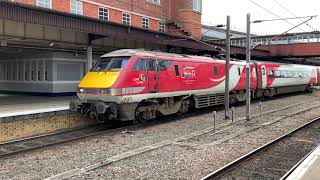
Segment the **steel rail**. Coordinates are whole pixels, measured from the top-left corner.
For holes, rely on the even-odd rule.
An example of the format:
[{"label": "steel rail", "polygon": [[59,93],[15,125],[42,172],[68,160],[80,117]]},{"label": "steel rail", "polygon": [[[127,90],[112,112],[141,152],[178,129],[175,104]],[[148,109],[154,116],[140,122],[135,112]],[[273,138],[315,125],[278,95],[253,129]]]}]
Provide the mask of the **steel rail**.
[{"label": "steel rail", "polygon": [[[138,125],[133,125],[131,126],[126,126],[118,128],[105,130],[87,134],[85,135],[78,136],[67,138],[60,140],[55,141],[57,142],[47,143],[41,144],[24,148],[19,150],[10,151],[6,153],[2,153],[0,154],[0,158],[2,158],[17,154],[26,152],[42,148],[48,147],[74,141],[77,140],[96,136],[110,133],[128,129]],[[21,139],[23,140],[12,141],[1,144],[0,145],[0,150],[1,148],[1,147],[13,144],[22,144],[28,141],[37,140],[41,140],[41,138],[49,138],[55,136],[63,135],[67,133],[72,133],[76,131],[87,130],[89,129],[80,129],[82,130],[77,130],[69,132],[61,132],[56,134],[54,133],[43,135],[27,138]]]},{"label": "steel rail", "polygon": [[320,120],[320,118],[318,117],[303,125],[291,131],[272,141],[242,156],[226,165],[215,171],[209,174],[202,178],[200,179],[202,180],[206,180],[220,176],[240,163],[252,157],[256,154],[261,152],[266,149],[267,149],[274,144],[280,141],[306,127]]}]

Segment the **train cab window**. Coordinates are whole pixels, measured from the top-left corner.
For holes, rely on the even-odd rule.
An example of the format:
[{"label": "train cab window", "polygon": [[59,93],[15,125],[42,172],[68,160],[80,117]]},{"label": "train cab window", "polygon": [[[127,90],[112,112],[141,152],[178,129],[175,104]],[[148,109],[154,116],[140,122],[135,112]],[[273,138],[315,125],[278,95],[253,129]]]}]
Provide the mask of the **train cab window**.
[{"label": "train cab window", "polygon": [[145,71],[146,70],[146,66],[145,61],[146,63],[145,59],[138,59],[135,64],[133,68],[133,70],[138,71]]},{"label": "train cab window", "polygon": [[146,71],[146,66],[147,68],[147,70],[150,71],[155,71],[156,69],[156,61],[151,59],[138,59],[135,64],[133,68],[133,70],[138,71]]},{"label": "train cab window", "polygon": [[174,65],[175,69],[175,74],[178,78],[180,76],[179,69],[178,65]]},{"label": "train cab window", "polygon": [[147,70],[150,71],[156,71],[156,61],[154,60],[148,59],[146,60],[147,64]]},{"label": "train cab window", "polygon": [[218,66],[214,66],[213,69],[214,76],[215,75],[219,75],[219,71]]},{"label": "train cab window", "polygon": [[158,66],[159,64],[159,70],[162,71],[166,71],[170,66],[172,62],[173,61],[163,60],[159,60],[158,63],[159,61]]},{"label": "train cab window", "polygon": [[98,60],[96,64],[95,64],[91,70],[91,71],[96,72],[113,71],[118,71],[122,70],[125,67],[128,62],[129,57],[105,57],[107,58],[102,58]]}]

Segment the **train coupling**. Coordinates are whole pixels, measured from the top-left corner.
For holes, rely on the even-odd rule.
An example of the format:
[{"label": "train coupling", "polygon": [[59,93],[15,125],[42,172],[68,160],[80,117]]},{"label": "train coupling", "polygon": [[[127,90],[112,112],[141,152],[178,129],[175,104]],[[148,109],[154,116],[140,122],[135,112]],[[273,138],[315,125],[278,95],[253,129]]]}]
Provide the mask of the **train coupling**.
[{"label": "train coupling", "polygon": [[90,118],[99,120],[100,121],[113,120],[117,119],[118,115],[118,108],[117,104],[113,103],[108,103],[102,102],[96,101],[98,102],[84,103],[80,102],[82,101],[77,100],[73,100],[72,102],[71,100],[69,107],[70,107],[70,111],[77,112],[78,112],[84,115],[89,115]]},{"label": "train coupling", "polygon": [[77,112],[80,104],[81,104],[79,100],[72,100],[71,102],[70,100],[69,107],[70,111],[75,112]]}]

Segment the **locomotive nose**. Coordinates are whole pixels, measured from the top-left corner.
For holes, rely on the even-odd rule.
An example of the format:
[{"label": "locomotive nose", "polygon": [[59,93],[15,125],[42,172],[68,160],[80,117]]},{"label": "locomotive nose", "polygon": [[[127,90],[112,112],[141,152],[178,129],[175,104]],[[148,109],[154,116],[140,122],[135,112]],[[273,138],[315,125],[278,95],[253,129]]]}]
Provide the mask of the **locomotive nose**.
[{"label": "locomotive nose", "polygon": [[85,77],[81,80],[78,86],[78,88],[110,88],[114,84],[120,73],[121,72],[88,72]]}]

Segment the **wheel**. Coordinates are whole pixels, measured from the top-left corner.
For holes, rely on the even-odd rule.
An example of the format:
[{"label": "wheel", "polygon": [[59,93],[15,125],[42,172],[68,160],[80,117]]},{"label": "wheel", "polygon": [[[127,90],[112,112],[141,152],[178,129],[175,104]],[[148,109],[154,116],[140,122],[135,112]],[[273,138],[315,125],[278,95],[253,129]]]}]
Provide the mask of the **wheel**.
[{"label": "wheel", "polygon": [[180,110],[179,108],[178,114],[181,114],[179,115],[187,113],[189,111],[190,105],[190,101],[184,100],[181,105]]}]

